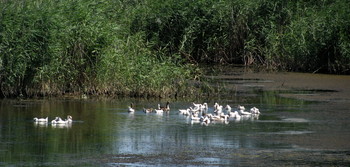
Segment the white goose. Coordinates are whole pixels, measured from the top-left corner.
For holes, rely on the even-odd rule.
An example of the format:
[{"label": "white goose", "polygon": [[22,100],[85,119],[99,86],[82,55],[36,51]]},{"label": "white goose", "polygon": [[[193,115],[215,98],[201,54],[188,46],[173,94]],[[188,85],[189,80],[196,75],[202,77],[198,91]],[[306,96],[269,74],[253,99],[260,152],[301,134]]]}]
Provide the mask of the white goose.
[{"label": "white goose", "polygon": [[203,122],[207,124],[209,124],[211,122],[210,118],[206,115],[201,117],[201,122]]},{"label": "white goose", "polygon": [[238,111],[240,115],[244,115],[247,116],[252,114],[252,113],[244,111],[245,110],[240,110]]},{"label": "white goose", "polygon": [[161,109],[154,109],[155,113],[158,114],[163,114],[165,112]]},{"label": "white goose", "polygon": [[189,107],[191,113],[200,112],[200,109],[196,107],[195,108]]},{"label": "white goose", "polygon": [[222,113],[220,115],[221,121],[227,121],[229,119],[229,115]]},{"label": "white goose", "polygon": [[260,112],[258,108],[254,107],[250,109],[250,112],[253,114],[260,114]]},{"label": "white goose", "polygon": [[226,108],[226,113],[229,114],[231,113],[232,107],[231,109],[230,105],[226,105],[225,110]]},{"label": "white goose", "polygon": [[208,104],[207,103],[203,103],[203,105],[201,107],[202,110],[208,110]]},{"label": "white goose", "polygon": [[219,105],[217,102],[215,102],[214,107],[214,111],[217,110],[217,109]]},{"label": "white goose", "polygon": [[72,123],[72,116],[68,115],[66,120],[62,120],[60,117],[56,117],[55,119],[50,122],[53,124],[65,124]]},{"label": "white goose", "polygon": [[61,117],[56,117],[55,119],[50,122],[53,124],[64,124],[68,123],[68,120],[65,121],[60,118]]},{"label": "white goose", "polygon": [[250,112],[246,112],[245,109],[245,107],[243,106],[238,105],[238,108],[237,106],[239,114],[242,115],[251,115],[251,113]]},{"label": "white goose", "polygon": [[133,107],[133,103],[131,103],[129,107],[128,105],[128,112],[130,113],[134,113],[135,111],[135,109]]},{"label": "white goose", "polygon": [[204,111],[208,110],[208,104],[206,103],[201,104],[197,103],[193,103],[194,110],[197,110]]},{"label": "white goose", "polygon": [[68,123],[72,123],[73,119],[72,121],[72,116],[68,115],[66,121],[68,121]]},{"label": "white goose", "polygon": [[158,110],[163,110],[165,112],[169,112],[170,110],[170,104],[171,103],[167,102],[165,108],[164,106],[160,106],[160,104],[158,104]]},{"label": "white goose", "polygon": [[187,109],[186,112],[183,113],[183,115],[187,116],[191,115],[192,111],[192,108],[191,107]]},{"label": "white goose", "polygon": [[200,108],[201,104],[197,103],[193,103],[195,102],[192,103],[194,108]]},{"label": "white goose", "polygon": [[214,113],[218,114],[216,115],[221,115],[223,108],[223,106],[222,105],[218,105],[214,111]]},{"label": "white goose", "polygon": [[244,112],[245,108],[246,107],[239,105],[237,106],[238,110],[243,110]]},{"label": "white goose", "polygon": [[199,115],[193,114],[191,116],[191,120],[194,121],[200,121],[201,118],[199,117],[197,116]]},{"label": "white goose", "polygon": [[220,116],[209,114],[207,114],[208,118],[212,121],[220,121],[221,120]]},{"label": "white goose", "polygon": [[190,108],[186,109],[179,109],[179,114],[185,115],[189,115],[190,111]]},{"label": "white goose", "polygon": [[146,113],[151,113],[153,110],[153,108],[148,108],[150,109],[143,108],[143,112]]},{"label": "white goose", "polygon": [[230,118],[240,119],[241,117],[241,115],[236,111],[232,112],[229,113]]},{"label": "white goose", "polygon": [[48,122],[48,117],[44,118],[38,118],[36,117],[32,119],[36,122]]}]

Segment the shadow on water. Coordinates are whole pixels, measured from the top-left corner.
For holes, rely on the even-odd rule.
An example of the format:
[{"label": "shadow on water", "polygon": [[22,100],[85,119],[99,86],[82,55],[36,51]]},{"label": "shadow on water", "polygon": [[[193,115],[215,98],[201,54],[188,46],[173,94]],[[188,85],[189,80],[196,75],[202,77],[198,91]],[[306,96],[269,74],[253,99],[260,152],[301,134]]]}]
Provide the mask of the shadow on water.
[{"label": "shadow on water", "polygon": [[[191,121],[189,117],[178,114],[178,110],[186,108],[192,105],[193,100],[183,100],[171,101],[171,110],[169,114],[157,115],[153,113],[146,114],[142,112],[143,108],[156,107],[158,103],[164,104],[168,100],[118,99],[57,99],[35,100],[0,100],[0,165],[5,166],[159,166],[257,166],[263,164],[267,166],[287,166],[303,165],[310,166],[329,165],[342,166],[350,163],[349,149],[350,127],[348,119],[350,115],[345,103],[329,101],[311,100],[298,97],[331,95],[342,91],[330,89],[318,88],[299,89],[295,87],[288,89],[278,87],[270,89],[269,84],[279,84],[273,79],[263,77],[259,79],[223,79],[221,83],[216,82],[224,91],[219,96],[196,99],[195,102],[208,102],[210,114],[214,110],[213,106],[215,102],[223,105],[230,104],[235,110],[237,105],[243,105],[248,109],[254,106],[259,107],[261,114],[256,119],[249,118],[237,120],[231,119],[226,122],[215,122],[208,124],[203,124]],[[33,122],[33,117],[47,117],[51,120],[58,116],[64,118],[68,115],[73,115],[73,123],[69,125],[54,125],[50,123],[38,124]],[[131,102],[135,104],[136,113],[130,115],[127,111],[127,107]],[[237,71],[237,75],[219,77],[223,78],[236,77],[242,78]]]}]

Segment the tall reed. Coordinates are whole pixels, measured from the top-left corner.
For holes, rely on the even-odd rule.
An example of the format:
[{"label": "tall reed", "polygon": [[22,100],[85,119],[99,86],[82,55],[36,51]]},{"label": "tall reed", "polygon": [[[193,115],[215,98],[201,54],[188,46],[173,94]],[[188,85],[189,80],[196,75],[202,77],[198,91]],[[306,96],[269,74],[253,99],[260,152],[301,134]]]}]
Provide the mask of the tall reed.
[{"label": "tall reed", "polygon": [[1,1],[0,12],[0,96],[21,95],[58,95],[68,93],[115,94],[134,96],[165,96],[179,94],[192,94],[186,81],[196,79],[200,73],[195,66],[201,63],[213,64],[228,63],[264,66],[268,68],[296,71],[350,74],[350,13],[348,9],[350,2],[345,0],[295,1],[273,0],[224,0],[220,1],[204,0],[195,1],[191,0],[176,1],[172,0],[146,0],[142,1],[126,0],[76,0],[62,1],[48,0],[44,1],[38,0],[31,1],[16,0],[12,1]]},{"label": "tall reed", "polygon": [[232,63],[250,65],[262,65],[269,68],[296,71],[315,72],[338,73],[349,74],[350,61],[349,56],[349,35],[348,31],[349,23],[348,1],[342,0],[303,1],[261,0],[208,1],[194,1],[186,0],[179,2],[168,0],[164,1],[152,0],[144,2],[143,10],[136,10],[131,25],[132,32],[146,32],[145,40],[152,41],[154,49],[162,49],[170,56],[177,52],[182,58],[195,63]]},{"label": "tall reed", "polygon": [[126,19],[121,16],[129,16],[127,4],[116,1],[94,1],[90,0],[84,1],[50,1],[5,1],[1,7],[0,34],[0,64],[1,96],[22,95],[32,96],[39,95],[58,95],[68,93],[83,93],[98,94],[102,93],[115,94],[122,94],[136,96],[173,96],[180,89],[186,89],[184,80],[191,79],[190,67],[176,63],[169,58],[159,59],[164,55],[154,56],[161,53],[154,51],[149,47],[148,42],[141,39],[142,33],[130,34]]}]

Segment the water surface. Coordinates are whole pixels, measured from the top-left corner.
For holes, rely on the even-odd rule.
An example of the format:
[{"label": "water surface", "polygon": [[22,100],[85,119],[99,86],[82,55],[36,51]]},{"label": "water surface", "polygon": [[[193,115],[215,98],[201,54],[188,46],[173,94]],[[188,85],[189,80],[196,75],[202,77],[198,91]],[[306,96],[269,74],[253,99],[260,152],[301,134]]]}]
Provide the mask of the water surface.
[{"label": "water surface", "polygon": [[[181,100],[171,101],[171,109],[170,114],[159,115],[142,113],[142,107],[156,107],[158,103],[165,104],[165,100],[117,99],[55,99],[33,100],[0,100],[0,165],[6,166],[157,166],[261,166],[262,164],[272,166],[286,166],[305,165],[309,166],[328,165],[345,166],[350,163],[350,152],[349,95],[345,93],[350,89],[345,83],[341,88],[339,82],[349,82],[348,75],[339,80],[337,76],[328,76],[293,73],[260,74],[242,71],[234,71],[208,77],[217,79],[215,83],[228,89],[228,93],[222,96],[196,99],[196,102],[208,102],[210,113],[213,109],[213,104],[217,102],[224,105],[228,104],[232,106],[243,105],[247,108],[255,106],[259,108],[262,113],[258,119],[232,120],[228,122],[218,122],[207,125],[193,122],[188,118],[178,114],[177,110],[191,106],[192,100]],[[33,117],[47,117],[51,120],[57,116],[65,117],[72,114],[74,122],[70,125],[34,124]],[[127,114],[127,107],[132,101],[136,105],[136,114]],[[299,84],[295,81],[296,77],[304,80]],[[288,78],[292,81],[285,79],[281,82],[281,77]],[[336,79],[335,86],[330,84]],[[324,86],[319,79],[322,78]],[[315,85],[312,80],[317,81]]]}]

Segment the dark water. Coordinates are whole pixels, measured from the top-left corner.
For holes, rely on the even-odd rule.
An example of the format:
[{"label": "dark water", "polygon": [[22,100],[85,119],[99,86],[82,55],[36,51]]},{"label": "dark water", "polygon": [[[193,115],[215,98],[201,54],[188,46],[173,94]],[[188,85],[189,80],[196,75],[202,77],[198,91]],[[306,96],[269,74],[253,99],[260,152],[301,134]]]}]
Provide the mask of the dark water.
[{"label": "dark water", "polygon": [[[222,97],[198,99],[198,102],[209,102],[209,113],[212,109],[214,102],[235,106],[240,103],[248,108],[255,106],[259,108],[262,113],[258,119],[249,119],[237,121],[232,120],[227,123],[218,122],[207,125],[191,122],[190,119],[178,114],[178,110],[190,106],[192,101],[186,100],[171,101],[171,110],[169,115],[146,114],[142,112],[142,107],[155,107],[159,103],[164,104],[166,101],[125,99],[58,99],[36,100],[0,100],[0,166],[266,166],[293,166],[297,165],[316,166],[346,166],[350,164],[350,115],[347,101],[313,101],[281,96],[281,91],[264,90],[254,87]],[[65,117],[71,115],[74,121],[70,126],[60,126],[49,124],[36,124],[32,121],[34,117],[48,117],[51,121],[55,116]],[[290,90],[286,93],[293,94],[316,95],[329,92],[320,90],[307,91],[295,90]],[[136,114],[127,114],[127,106],[132,102],[136,104]],[[246,80],[251,84],[252,80]]]}]

